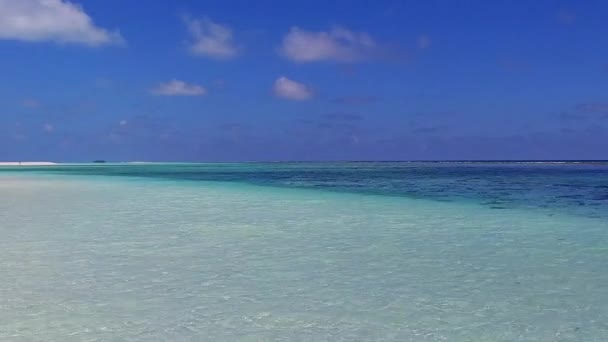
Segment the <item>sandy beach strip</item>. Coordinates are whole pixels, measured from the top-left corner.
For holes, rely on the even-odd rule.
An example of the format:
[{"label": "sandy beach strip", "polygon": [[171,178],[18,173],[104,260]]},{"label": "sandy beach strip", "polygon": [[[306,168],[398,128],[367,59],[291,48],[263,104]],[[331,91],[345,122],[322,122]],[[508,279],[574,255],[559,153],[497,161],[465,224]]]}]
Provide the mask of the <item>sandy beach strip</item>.
[{"label": "sandy beach strip", "polygon": [[57,165],[57,163],[51,162],[0,162],[0,166],[44,166]]}]

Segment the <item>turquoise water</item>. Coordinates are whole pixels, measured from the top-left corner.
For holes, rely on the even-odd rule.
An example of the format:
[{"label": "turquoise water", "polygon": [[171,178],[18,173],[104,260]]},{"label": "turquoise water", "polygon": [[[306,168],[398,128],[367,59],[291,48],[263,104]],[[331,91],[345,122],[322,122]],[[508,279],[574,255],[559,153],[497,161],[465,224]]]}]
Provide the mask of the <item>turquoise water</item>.
[{"label": "turquoise water", "polygon": [[608,225],[607,216],[608,168],[603,164],[578,165],[406,164],[295,164],[219,164],[209,165],[65,166],[49,168],[0,169],[0,341],[521,341],[608,341]]},{"label": "turquoise water", "polygon": [[472,202],[495,209],[528,208],[542,210],[548,213],[565,213],[590,217],[608,217],[608,162],[587,162],[565,163],[561,162],[493,163],[457,163],[453,162],[431,163],[397,162],[351,162],[347,163],[251,163],[193,164],[85,165],[66,165],[50,167],[21,168],[22,171],[74,175],[92,175],[142,177],[153,179],[169,179],[179,181],[213,181],[236,182],[268,186],[313,189],[329,191],[432,199],[442,201]]}]

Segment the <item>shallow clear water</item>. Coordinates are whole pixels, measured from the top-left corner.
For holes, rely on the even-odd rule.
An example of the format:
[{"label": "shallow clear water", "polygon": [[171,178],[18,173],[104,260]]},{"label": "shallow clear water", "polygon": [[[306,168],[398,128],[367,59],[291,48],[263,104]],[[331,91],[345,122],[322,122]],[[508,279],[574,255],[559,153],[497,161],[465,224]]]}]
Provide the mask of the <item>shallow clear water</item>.
[{"label": "shallow clear water", "polygon": [[[479,163],[445,162],[441,163],[407,162],[345,162],[341,163],[229,163],[207,164],[142,164],[126,165],[122,164],[90,165],[80,164],[43,167],[19,168],[23,171],[76,175],[108,175],[196,181],[221,181],[293,188],[301,188],[331,191],[433,199],[443,201],[466,201],[481,204],[495,209],[518,208],[530,208],[543,210],[548,213],[565,212],[577,215],[608,218],[608,162],[562,163]],[[0,167],[0,174],[15,169]]]},{"label": "shallow clear water", "polygon": [[[75,166],[29,172],[0,170],[0,341],[199,341],[608,341],[608,226],[602,192],[608,176],[602,166],[575,166],[568,170],[528,166],[472,166],[461,169],[422,170],[388,171],[374,165],[306,164],[302,173],[296,165],[233,165]],[[496,210],[485,194],[498,178],[514,189],[525,184],[543,200],[520,199],[517,195],[495,195],[506,209]],[[405,179],[409,172],[434,175],[427,179],[420,174],[416,192],[408,192],[405,183],[393,184],[391,190],[369,184],[390,184],[399,171]],[[437,195],[429,184],[461,185],[463,181],[480,187],[462,195]],[[549,200],[560,187],[554,184],[581,184],[570,189],[585,205],[562,199]],[[331,177],[348,184],[357,178],[364,188],[330,185]],[[510,176],[502,170],[510,167],[520,172]],[[371,175],[390,173],[375,180]]]}]

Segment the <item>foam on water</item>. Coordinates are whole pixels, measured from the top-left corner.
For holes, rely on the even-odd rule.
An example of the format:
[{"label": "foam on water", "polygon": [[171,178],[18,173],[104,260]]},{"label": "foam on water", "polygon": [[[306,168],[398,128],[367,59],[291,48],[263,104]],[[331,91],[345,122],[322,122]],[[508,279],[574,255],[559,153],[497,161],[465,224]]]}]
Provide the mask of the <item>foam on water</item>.
[{"label": "foam on water", "polygon": [[476,204],[256,186],[232,183],[159,181],[114,177],[0,175],[0,341],[170,341],[197,340],[222,341],[608,341],[608,271],[608,231],[605,219],[546,213],[523,209],[495,210]]}]

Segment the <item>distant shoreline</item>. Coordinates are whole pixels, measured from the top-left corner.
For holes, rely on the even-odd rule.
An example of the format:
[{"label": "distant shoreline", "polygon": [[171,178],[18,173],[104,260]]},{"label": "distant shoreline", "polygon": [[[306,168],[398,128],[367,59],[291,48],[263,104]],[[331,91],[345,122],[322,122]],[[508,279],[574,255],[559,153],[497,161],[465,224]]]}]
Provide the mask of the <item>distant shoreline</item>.
[{"label": "distant shoreline", "polygon": [[44,166],[57,165],[57,163],[51,162],[0,162],[0,166]]},{"label": "distant shoreline", "polygon": [[130,161],[108,162],[104,161],[84,162],[74,162],[64,163],[41,161],[32,161],[16,162],[12,161],[6,162],[0,162],[0,166],[42,166],[65,165],[86,165],[93,164],[100,165],[107,164],[114,165],[118,164],[123,165],[172,164],[251,164],[260,163],[271,164],[318,163],[322,164],[339,163],[355,164],[358,163],[376,163],[380,164],[385,163],[422,164],[608,164],[608,160],[500,160],[495,160],[340,160],[330,161],[326,160],[314,161],[300,161],[296,160],[274,161],[215,161],[195,162],[189,161],[185,162],[139,161]]}]

